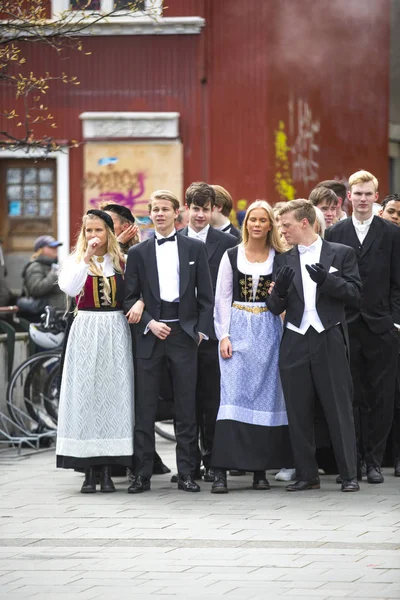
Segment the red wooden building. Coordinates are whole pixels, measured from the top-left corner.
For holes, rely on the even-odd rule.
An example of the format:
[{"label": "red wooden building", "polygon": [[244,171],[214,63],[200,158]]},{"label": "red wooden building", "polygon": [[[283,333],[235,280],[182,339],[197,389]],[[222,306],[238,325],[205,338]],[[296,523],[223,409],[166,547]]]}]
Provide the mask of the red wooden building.
[{"label": "red wooden building", "polygon": [[[154,188],[171,188],[182,198],[185,187],[195,179],[221,184],[230,191],[235,200],[265,198],[272,203],[287,198],[306,196],[317,181],[329,178],[345,179],[354,171],[365,167],[380,179],[382,194],[388,189],[389,0],[168,0],[163,10],[161,0],[155,0],[160,15],[157,20],[141,17],[134,21],[120,21],[95,26],[83,41],[87,57],[75,51],[61,56],[36,43],[29,47],[29,68],[35,71],[76,75],[81,85],[54,84],[46,99],[57,124],[57,139],[80,142],[79,147],[56,152],[43,163],[40,154],[0,152],[0,232],[9,264],[13,266],[29,255],[34,237],[48,231],[64,242],[63,253],[67,253],[84,209],[104,198],[130,205],[135,213],[145,214],[147,198]],[[52,0],[53,13],[74,3],[66,0]],[[2,104],[8,108],[13,98],[2,97]]]}]

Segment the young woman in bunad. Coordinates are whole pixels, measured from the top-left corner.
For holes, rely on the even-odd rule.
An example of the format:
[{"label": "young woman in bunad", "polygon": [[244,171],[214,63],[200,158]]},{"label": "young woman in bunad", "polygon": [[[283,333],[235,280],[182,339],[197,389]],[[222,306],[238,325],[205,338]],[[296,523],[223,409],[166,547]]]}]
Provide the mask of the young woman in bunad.
[{"label": "young woman in bunad", "polygon": [[215,471],[215,479],[211,489],[211,493],[227,493],[226,469],[253,471],[253,489],[268,490],[270,486],[265,474],[266,469],[278,468],[292,464],[292,460],[286,409],[278,369],[278,359],[282,328],[281,319],[268,311],[266,305],[275,253],[284,251],[271,206],[266,201],[256,201],[247,209],[242,228],[243,242],[237,247],[227,250],[220,264],[216,289],[215,308],[215,331],[220,344],[221,398],[213,445],[212,464]]},{"label": "young woman in bunad", "polygon": [[115,488],[110,474],[111,466],[116,464],[131,467],[133,454],[134,406],[134,380],[131,338],[127,317],[131,323],[139,321],[144,305],[140,300],[125,318],[122,309],[125,261],[116,238],[112,218],[104,211],[92,209],[84,216],[75,251],[65,261],[59,277],[59,286],[69,296],[75,296],[77,314],[72,324],[68,339],[60,393],[57,446],[57,468],[85,469],[85,479],[81,489],[82,494],[96,492],[96,469],[101,468],[100,492],[114,492]]}]

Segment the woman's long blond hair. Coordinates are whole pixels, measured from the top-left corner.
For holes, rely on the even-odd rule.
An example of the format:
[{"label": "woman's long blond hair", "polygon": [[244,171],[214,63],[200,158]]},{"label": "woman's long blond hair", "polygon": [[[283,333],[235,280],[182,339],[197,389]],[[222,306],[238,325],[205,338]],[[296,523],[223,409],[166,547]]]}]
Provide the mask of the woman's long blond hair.
[{"label": "woman's long blond hair", "polygon": [[281,253],[286,251],[286,250],[282,243],[272,207],[264,200],[256,200],[247,208],[242,227],[242,237],[244,246],[246,246],[248,242],[249,236],[247,228],[247,223],[251,212],[256,209],[260,208],[265,210],[269,218],[271,226],[271,230],[268,232],[266,240],[266,246],[274,248],[276,251]]},{"label": "woman's long blond hair", "polygon": [[[85,214],[82,219],[82,225],[77,240],[76,246],[72,253],[75,257],[77,263],[81,262],[84,258],[88,245],[85,234],[87,220],[99,219],[103,224],[107,233],[107,247],[106,252],[110,255],[112,264],[115,272],[122,274],[124,271],[121,265],[126,262],[116,237],[114,233],[105,221],[99,217],[89,214]],[[111,304],[111,287],[108,279],[104,275],[102,270],[92,256],[89,262],[89,269],[93,275],[103,278],[103,285],[104,295],[107,302]],[[83,296],[84,288],[80,292],[78,301]]]}]

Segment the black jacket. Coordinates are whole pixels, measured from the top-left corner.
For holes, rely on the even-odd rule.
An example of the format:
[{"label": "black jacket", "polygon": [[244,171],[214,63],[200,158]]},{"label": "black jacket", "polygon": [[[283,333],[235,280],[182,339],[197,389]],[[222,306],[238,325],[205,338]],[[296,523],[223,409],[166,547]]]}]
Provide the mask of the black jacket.
[{"label": "black jacket", "polygon": [[364,242],[360,244],[351,218],[344,219],[325,231],[325,239],[350,246],[355,250],[362,284],[362,289],[360,309],[358,310],[351,306],[347,307],[347,318],[349,323],[355,320],[360,314],[370,329],[376,333],[382,333],[392,328],[395,322],[400,324],[400,227],[375,216],[373,219]]},{"label": "black jacket", "polygon": [[[347,338],[347,330],[345,312],[345,305],[351,305],[357,309],[360,300],[361,284],[355,253],[352,248],[339,244],[329,243],[323,239],[320,261],[328,272],[327,276],[323,284],[317,287],[316,308],[320,319],[325,329],[329,329],[340,322]],[[279,298],[274,289],[266,302],[271,313],[278,315],[285,311],[285,327],[288,321],[298,328],[301,323],[304,311],[304,299],[300,260],[297,245],[287,252],[276,256],[274,261],[273,274],[273,280],[278,267],[286,265],[294,269],[296,274],[285,298]],[[333,272],[329,272],[330,268],[338,269]]]},{"label": "black jacket", "polygon": [[[210,272],[213,286],[214,293],[215,293],[218,271],[222,257],[226,250],[235,246],[238,245],[239,241],[235,236],[210,227],[207,236],[205,244]],[[186,227],[178,232],[181,235],[188,237],[188,228]]]},{"label": "black jacket", "polygon": [[[180,282],[179,319],[181,328],[197,342],[199,338],[199,331],[208,336],[212,335],[213,325],[213,313],[214,299],[210,274],[207,261],[206,250],[202,242],[178,234],[177,239],[179,260]],[[136,339],[136,354],[138,358],[150,358],[156,338],[150,331],[144,336],[145,328],[152,319],[159,320],[161,313],[161,304],[154,236],[145,241],[129,249],[125,275],[125,286],[126,292],[124,306],[126,313],[137,300],[142,298],[145,304],[145,308],[140,323],[133,328]]]}]

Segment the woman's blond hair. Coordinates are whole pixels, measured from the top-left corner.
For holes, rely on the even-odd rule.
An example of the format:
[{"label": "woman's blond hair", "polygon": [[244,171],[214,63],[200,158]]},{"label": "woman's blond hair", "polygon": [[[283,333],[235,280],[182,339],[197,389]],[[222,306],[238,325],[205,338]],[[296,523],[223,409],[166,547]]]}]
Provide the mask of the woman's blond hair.
[{"label": "woman's blond hair", "polygon": [[[114,232],[110,228],[101,218],[94,215],[89,215],[85,214],[82,219],[82,225],[78,236],[76,245],[72,253],[75,257],[77,263],[83,261],[88,245],[85,234],[87,220],[99,219],[103,224],[107,234],[107,247],[106,251],[110,256],[113,268],[116,273],[123,274],[124,270],[122,266],[125,260]],[[108,278],[104,276],[103,272],[92,256],[89,262],[89,269],[92,274],[103,279],[103,286],[104,296],[109,305],[111,302],[111,287]],[[83,297],[84,291],[84,287],[80,292],[77,304],[79,303],[79,299]]]},{"label": "woman's blond hair", "polygon": [[281,253],[287,251],[283,245],[272,207],[264,200],[256,200],[247,208],[242,227],[242,237],[244,246],[246,246],[248,242],[249,236],[247,228],[247,222],[252,211],[260,208],[265,210],[269,218],[271,226],[271,230],[268,232],[266,240],[266,245],[275,249],[276,251]]}]

